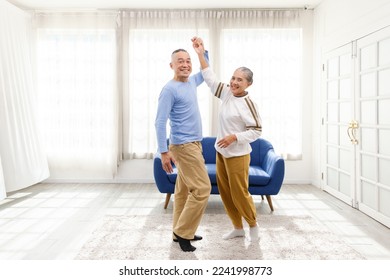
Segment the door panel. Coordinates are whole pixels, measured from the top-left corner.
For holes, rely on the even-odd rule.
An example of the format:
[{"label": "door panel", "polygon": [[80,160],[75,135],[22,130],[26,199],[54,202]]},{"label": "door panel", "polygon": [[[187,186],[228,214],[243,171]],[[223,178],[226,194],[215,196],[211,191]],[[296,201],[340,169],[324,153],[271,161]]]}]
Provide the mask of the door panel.
[{"label": "door panel", "polygon": [[385,99],[381,100],[378,100],[378,124],[381,125],[390,125],[390,99]]},{"label": "door panel", "polygon": [[390,227],[390,157],[388,144],[390,140],[390,28],[386,28],[365,37],[357,41],[357,65],[355,74],[356,86],[355,98],[359,121],[360,143],[357,147],[356,156],[358,162],[356,171],[357,181],[357,200],[360,210],[386,225]]},{"label": "door panel", "polygon": [[[378,54],[379,62],[379,66],[390,64],[390,51],[389,53],[390,47],[390,38],[381,38],[379,42],[378,43],[378,48],[379,52]],[[385,36],[387,36],[386,33]],[[383,32],[384,33],[387,31]]]},{"label": "door panel", "polygon": [[372,153],[376,152],[377,147],[376,142],[377,142],[376,137],[376,129],[368,128],[361,128],[360,131],[361,138],[360,139],[360,144],[362,148],[362,150],[364,150],[370,153]]},{"label": "door panel", "polygon": [[352,75],[353,77],[352,50],[351,45],[346,45],[327,54],[324,64],[324,77],[325,81],[324,90],[326,94],[323,101],[326,105],[324,118],[325,134],[324,139],[326,139],[325,144],[324,161],[323,163],[325,172],[323,189],[349,204],[352,203],[351,197],[353,194],[354,163],[353,159],[354,147],[351,143],[347,133],[350,121],[353,117],[353,95],[352,90],[353,86]]},{"label": "door panel", "polygon": [[390,26],[363,38],[324,54],[323,96],[324,112],[323,118],[324,134],[322,139],[323,154],[322,169],[325,173],[323,177],[323,189],[338,198],[372,217],[390,228],[390,144],[390,91]]},{"label": "door panel", "polygon": [[379,153],[383,155],[384,156],[390,156],[390,144],[389,146],[390,140],[390,130],[383,130],[379,131]]},{"label": "door panel", "polygon": [[378,81],[378,95],[381,96],[385,96],[390,94],[390,70],[388,69],[384,70],[380,70],[379,72]]}]

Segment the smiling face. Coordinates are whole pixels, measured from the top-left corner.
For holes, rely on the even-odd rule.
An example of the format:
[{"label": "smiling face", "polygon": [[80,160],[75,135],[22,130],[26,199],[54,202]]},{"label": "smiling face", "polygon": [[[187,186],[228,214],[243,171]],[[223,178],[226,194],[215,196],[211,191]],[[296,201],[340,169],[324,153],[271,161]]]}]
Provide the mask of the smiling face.
[{"label": "smiling face", "polygon": [[234,96],[244,96],[246,93],[245,89],[246,90],[252,83],[253,82],[249,81],[250,77],[248,77],[248,73],[247,73],[240,68],[238,68],[233,74],[230,81],[230,88]]},{"label": "smiling face", "polygon": [[171,60],[170,66],[174,71],[174,80],[183,82],[187,82],[190,75],[192,71],[192,63],[189,54],[184,50],[179,50],[174,52],[173,52]]}]

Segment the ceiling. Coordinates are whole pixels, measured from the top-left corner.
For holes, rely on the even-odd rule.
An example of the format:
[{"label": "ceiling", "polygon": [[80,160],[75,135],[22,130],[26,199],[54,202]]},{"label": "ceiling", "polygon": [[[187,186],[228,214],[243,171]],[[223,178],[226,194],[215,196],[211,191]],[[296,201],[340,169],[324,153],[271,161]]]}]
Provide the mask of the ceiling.
[{"label": "ceiling", "polygon": [[194,0],[190,1],[180,0],[6,0],[23,9],[79,9],[138,9],[197,9],[238,8],[305,8],[312,9],[325,0],[241,0]]}]

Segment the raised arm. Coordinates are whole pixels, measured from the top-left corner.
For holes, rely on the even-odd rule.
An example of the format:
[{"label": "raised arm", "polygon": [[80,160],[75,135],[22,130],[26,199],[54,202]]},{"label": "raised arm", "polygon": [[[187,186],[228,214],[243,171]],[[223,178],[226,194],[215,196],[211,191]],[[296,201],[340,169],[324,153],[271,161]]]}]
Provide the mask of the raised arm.
[{"label": "raised arm", "polygon": [[200,63],[201,68],[202,70],[208,67],[209,65],[204,55],[205,51],[203,40],[199,37],[193,37],[191,40],[193,44],[193,47],[198,56]]}]

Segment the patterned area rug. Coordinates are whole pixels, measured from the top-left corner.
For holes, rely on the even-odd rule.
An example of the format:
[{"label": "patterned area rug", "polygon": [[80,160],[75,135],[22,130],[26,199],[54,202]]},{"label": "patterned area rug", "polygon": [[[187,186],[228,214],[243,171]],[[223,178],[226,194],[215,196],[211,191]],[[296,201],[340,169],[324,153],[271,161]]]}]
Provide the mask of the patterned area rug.
[{"label": "patterned area rug", "polygon": [[[221,239],[222,234],[231,229],[231,225],[226,215],[220,214],[205,214],[197,233],[203,236],[203,240],[191,243],[197,248],[194,252],[182,252],[177,242],[172,242],[172,214],[161,215],[139,216],[106,216],[102,223],[93,233],[89,241],[87,241],[75,259],[84,260],[188,260],[196,259],[203,260],[328,260],[344,260],[365,259],[360,254],[330,231],[311,217],[305,216],[262,215],[257,219],[260,226],[260,240],[253,244],[244,238],[237,238],[226,240]],[[249,235],[249,231],[246,227],[246,234]]]}]

